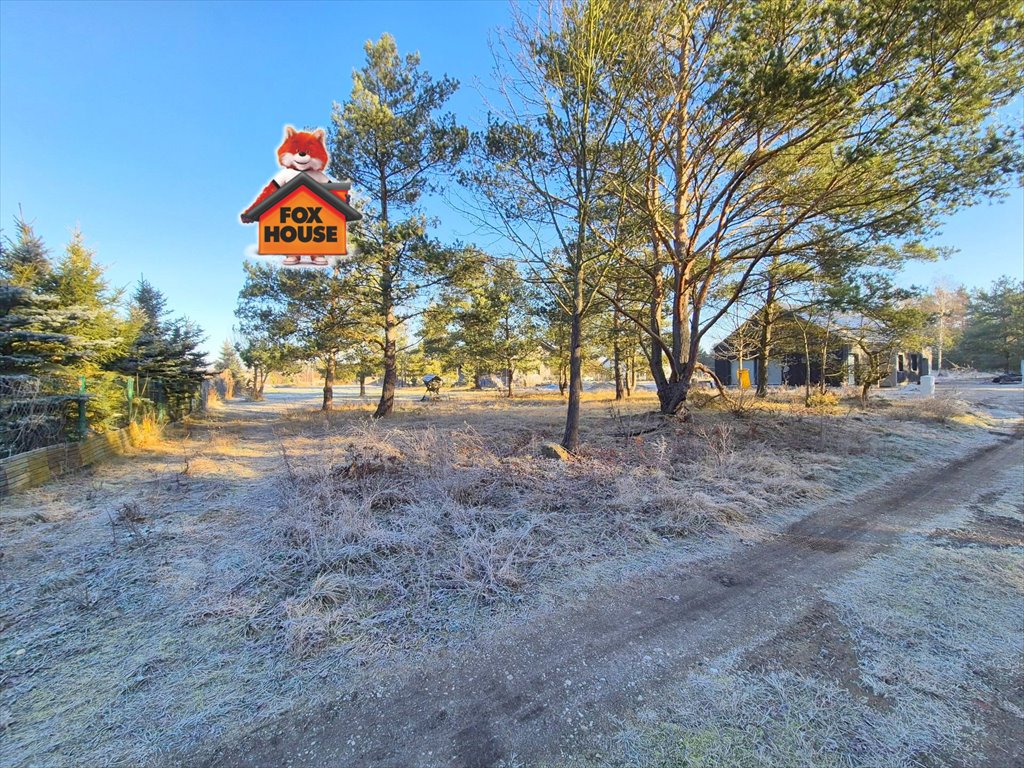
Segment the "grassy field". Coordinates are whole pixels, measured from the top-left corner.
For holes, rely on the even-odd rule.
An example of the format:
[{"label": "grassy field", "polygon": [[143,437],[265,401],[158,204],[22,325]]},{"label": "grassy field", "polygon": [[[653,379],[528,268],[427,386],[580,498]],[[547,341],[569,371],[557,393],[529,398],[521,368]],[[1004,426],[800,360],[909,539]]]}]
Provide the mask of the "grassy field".
[{"label": "grassy field", "polygon": [[[524,619],[541,602],[559,601],[577,583],[636,571],[652,553],[666,559],[767,536],[804,508],[930,462],[940,463],[993,440],[982,419],[954,398],[859,405],[851,398],[815,410],[804,407],[798,395],[778,395],[766,403],[705,401],[684,419],[656,416],[653,395],[640,393],[622,406],[599,391],[584,398],[583,451],[571,463],[542,459],[539,446],[560,436],[563,405],[555,393],[507,398],[466,393],[432,403],[402,402],[391,420],[372,422],[368,405],[355,401],[327,416],[299,404],[225,404],[220,410],[117,462],[7,500],[0,518],[0,763],[12,766],[140,765],[169,750],[207,741],[343,690],[373,685],[374,671],[430,651],[469,642],[481,631]],[[772,696],[842,696],[786,674],[752,682],[741,676],[695,682],[685,697],[703,695],[736,709],[717,687],[756,685],[749,700],[768,707]],[[867,638],[871,621],[851,614],[845,619]],[[837,607],[857,600],[837,593]],[[853,701],[843,717],[857,717]],[[683,715],[672,729],[689,727]]]}]

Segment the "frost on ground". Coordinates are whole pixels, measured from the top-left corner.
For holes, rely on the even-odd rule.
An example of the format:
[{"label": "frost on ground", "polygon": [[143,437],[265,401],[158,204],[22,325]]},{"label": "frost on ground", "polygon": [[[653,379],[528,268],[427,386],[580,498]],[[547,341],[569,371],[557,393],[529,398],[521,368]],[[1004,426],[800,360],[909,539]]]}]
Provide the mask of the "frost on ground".
[{"label": "frost on ground", "polygon": [[[763,672],[745,670],[738,655],[712,662],[708,670],[691,675],[663,710],[643,713],[619,734],[613,755],[587,765],[624,768],[803,766],[810,768],[845,766],[883,768],[913,765],[1011,765],[1014,743],[1024,728],[1021,643],[1024,638],[1024,549],[1021,538],[1022,508],[1019,467],[1013,467],[1000,486],[982,496],[979,503],[948,517],[964,527],[907,537],[899,550],[879,557],[824,593],[852,640],[860,686],[873,697],[858,696],[834,677],[782,670]],[[991,541],[969,544],[946,534],[983,528],[994,516],[1014,521],[1013,533],[994,545]],[[994,720],[1000,731],[987,733]]]},{"label": "frost on ground", "polygon": [[748,531],[774,515],[903,472],[922,459],[915,447],[925,438],[937,446],[930,457],[940,461],[993,438],[957,423],[892,419],[905,405],[865,412],[853,405],[817,412],[779,402],[733,410],[698,409],[689,423],[649,416],[655,399],[641,396],[619,411],[597,397],[585,402],[586,451],[573,463],[540,460],[539,445],[559,434],[563,407],[556,398],[403,404],[393,420],[372,424],[361,404],[327,419],[308,412],[277,413],[229,404],[209,422],[190,425],[191,433],[133,457],[4,501],[0,527],[0,765],[140,765],[171,749],[186,747],[348,690],[373,688],[383,665],[397,664],[414,652],[460,643],[523,613],[581,574],[725,532]]}]

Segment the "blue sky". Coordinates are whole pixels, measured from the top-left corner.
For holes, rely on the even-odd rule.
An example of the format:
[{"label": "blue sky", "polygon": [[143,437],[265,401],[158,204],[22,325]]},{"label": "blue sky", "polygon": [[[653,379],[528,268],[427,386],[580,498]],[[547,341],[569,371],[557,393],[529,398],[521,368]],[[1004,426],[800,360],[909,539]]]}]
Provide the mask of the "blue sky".
[{"label": "blue sky", "polygon": [[[486,117],[484,98],[492,66],[489,38],[510,16],[506,0],[450,2],[250,3],[12,2],[0,2],[0,228],[10,237],[19,205],[55,254],[61,251],[73,227],[79,226],[114,286],[132,286],[142,274],[166,295],[173,312],[193,317],[209,333],[208,348],[214,350],[230,335],[245,249],[255,241],[255,228],[239,224],[238,216],[276,171],[275,152],[284,124],[328,126],[332,101],[345,101],[351,88],[351,71],[363,63],[363,42],[391,31],[402,52],[418,50],[427,72],[456,77],[464,85],[449,105],[470,128],[479,127]],[[1018,189],[1005,203],[966,210],[952,218],[932,242],[961,250],[947,262],[909,267],[905,281],[927,285],[938,279],[970,286],[985,286],[1004,273],[1024,278],[1024,197]],[[441,219],[440,237],[486,244],[492,238],[475,236],[473,225],[441,202],[431,202],[430,213]]]}]

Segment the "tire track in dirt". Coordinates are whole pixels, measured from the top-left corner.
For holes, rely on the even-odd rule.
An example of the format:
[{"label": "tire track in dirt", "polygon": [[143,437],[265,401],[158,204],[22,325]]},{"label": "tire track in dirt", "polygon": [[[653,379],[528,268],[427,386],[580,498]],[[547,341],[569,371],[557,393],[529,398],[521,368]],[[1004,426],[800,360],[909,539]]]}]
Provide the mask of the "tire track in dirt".
[{"label": "tire track in dirt", "polygon": [[920,470],[852,499],[831,501],[771,539],[718,560],[678,568],[661,576],[622,584],[512,630],[487,644],[457,654],[440,654],[384,684],[377,692],[355,692],[315,711],[296,712],[248,735],[200,754],[175,756],[167,764],[226,768],[296,766],[456,766],[468,768],[491,766],[514,756],[531,764],[562,755],[604,750],[616,728],[615,719],[656,703],[659,690],[715,657],[780,631],[813,607],[819,587],[832,582],[892,545],[910,527],[978,497],[1001,471],[1024,460],[1024,445],[1018,435],[943,467]]}]

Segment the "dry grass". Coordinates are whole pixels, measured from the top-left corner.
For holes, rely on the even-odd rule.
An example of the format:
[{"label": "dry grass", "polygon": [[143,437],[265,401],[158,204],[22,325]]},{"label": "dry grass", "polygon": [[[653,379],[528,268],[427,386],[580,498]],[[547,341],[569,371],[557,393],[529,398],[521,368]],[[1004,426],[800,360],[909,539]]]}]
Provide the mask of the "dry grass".
[{"label": "dry grass", "polygon": [[[967,764],[992,764],[977,752],[983,732],[977,716],[983,711],[1001,710],[1016,719],[1018,734],[1023,716],[1019,694],[1016,702],[1003,698],[1003,691],[1013,688],[1024,669],[1019,644],[1024,632],[1024,551],[1018,546],[996,551],[984,547],[954,548],[939,539],[910,536],[897,552],[879,557],[825,593],[854,639],[861,684],[885,701],[884,707],[873,706],[832,679],[775,671],[764,673],[741,671],[736,656],[711,661],[708,671],[692,674],[661,710],[643,712],[619,733],[613,754],[598,762],[572,761],[569,765],[608,768],[670,768],[692,766],[749,768],[774,766],[894,768],[911,765]],[[1001,487],[986,495],[986,505],[1021,520],[1020,482],[1012,470]],[[975,518],[967,508],[956,514],[969,528]]]},{"label": "dry grass", "polygon": [[164,438],[164,427],[156,421],[155,417],[148,415],[139,422],[133,422],[129,424],[129,439],[132,445],[137,448],[150,448],[154,447],[162,442]]},{"label": "dry grass", "polygon": [[[280,415],[263,404],[227,404],[187,435],[155,444],[148,452],[104,466],[87,479],[72,477],[16,497],[11,515],[4,509],[0,566],[0,764],[15,766],[140,765],[167,749],[183,747],[330,695],[339,686],[373,685],[358,667],[402,659],[400,651],[461,643],[501,618],[522,615],[539,597],[590,570],[672,548],[675,540],[757,525],[774,514],[909,467],[920,439],[944,438],[934,458],[953,454],[978,437],[970,430],[879,419],[876,413],[843,409],[823,415],[781,403],[753,404],[739,416],[722,409],[695,410],[687,422],[653,415],[655,398],[643,395],[609,413],[611,399],[594,395],[584,405],[585,448],[573,463],[540,459],[539,446],[560,434],[563,407],[557,394],[508,399],[487,395],[420,404],[401,402],[393,420],[372,424],[362,403],[328,415],[299,408]],[[17,508],[46,509],[47,524],[27,524]]]},{"label": "dry grass", "polygon": [[960,419],[969,413],[969,404],[955,393],[951,392],[923,398],[914,405],[909,411],[918,418],[935,421],[945,424]]},{"label": "dry grass", "polygon": [[[287,469],[279,511],[267,527],[257,532],[251,560],[242,567],[253,575],[249,585],[234,594],[266,602],[273,617],[265,629],[279,633],[283,647],[302,658],[340,643],[361,654],[458,633],[484,612],[519,604],[545,584],[577,573],[588,565],[662,545],[666,538],[688,535],[759,514],[781,497],[806,498],[822,493],[821,486],[795,475],[792,465],[773,456],[735,450],[729,426],[714,427],[710,451],[700,451],[701,434],[657,437],[629,448],[630,462],[621,464],[622,451],[597,451],[566,465],[515,450],[520,443],[506,434],[486,437],[474,429],[403,429],[381,423],[364,423],[319,442],[318,462],[303,462],[308,446],[301,440],[287,451]],[[229,595],[213,591],[205,596],[209,605],[222,604]]]}]

